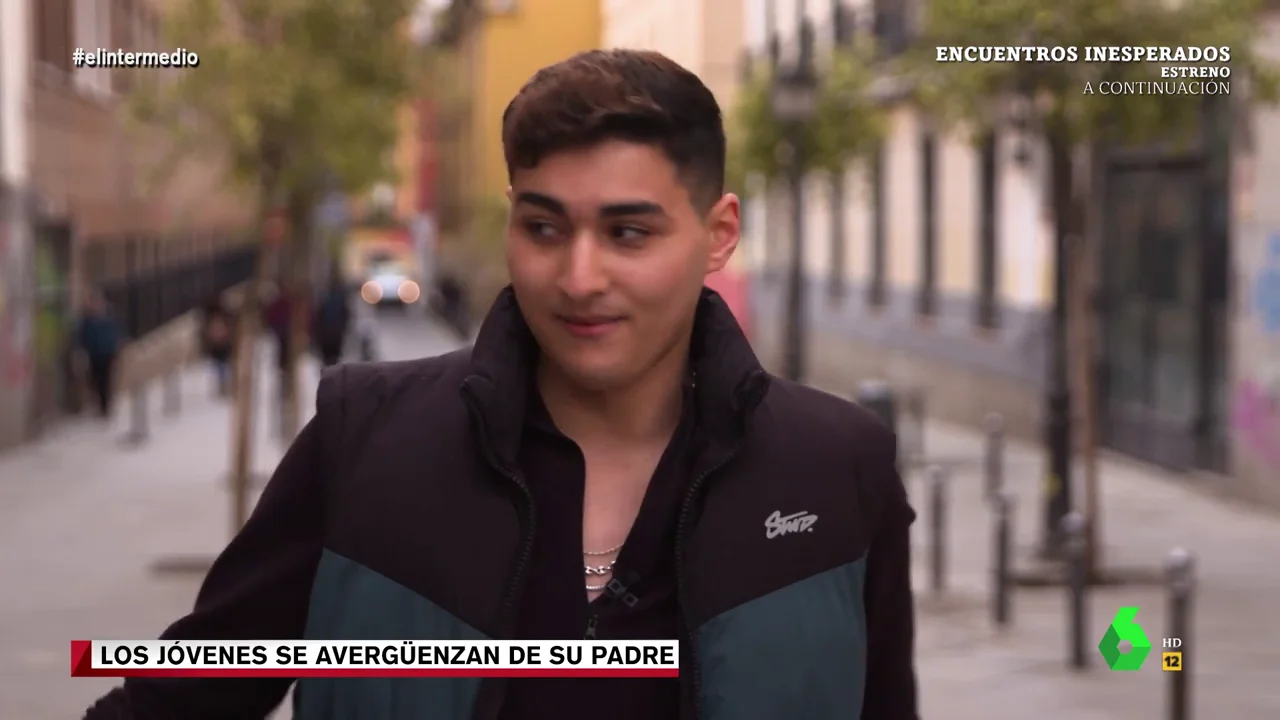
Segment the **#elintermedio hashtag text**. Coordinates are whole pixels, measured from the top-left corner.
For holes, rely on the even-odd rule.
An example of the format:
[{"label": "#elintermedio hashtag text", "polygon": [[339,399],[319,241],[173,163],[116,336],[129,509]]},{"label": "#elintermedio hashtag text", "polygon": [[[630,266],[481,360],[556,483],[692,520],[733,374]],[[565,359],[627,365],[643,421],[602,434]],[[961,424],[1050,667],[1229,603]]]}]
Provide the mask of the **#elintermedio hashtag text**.
[{"label": "#elintermedio hashtag text", "polygon": [[83,48],[76,48],[72,54],[73,65],[78,68],[193,68],[199,65],[199,57],[197,53],[181,48],[168,52],[112,50],[103,48],[87,51]]}]

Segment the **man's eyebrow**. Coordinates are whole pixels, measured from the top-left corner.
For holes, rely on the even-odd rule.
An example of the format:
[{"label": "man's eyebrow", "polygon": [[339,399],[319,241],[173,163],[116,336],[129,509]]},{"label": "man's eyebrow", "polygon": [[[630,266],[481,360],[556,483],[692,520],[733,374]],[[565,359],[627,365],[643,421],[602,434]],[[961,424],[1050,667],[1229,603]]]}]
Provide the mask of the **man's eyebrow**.
[{"label": "man's eyebrow", "polygon": [[564,203],[552,197],[538,193],[532,192],[520,192],[516,196],[513,204],[519,204],[523,203],[535,206],[560,215],[567,215],[566,209]]},{"label": "man's eyebrow", "polygon": [[599,214],[603,217],[612,217],[646,215],[665,215],[665,211],[660,204],[646,201],[636,201],[634,202],[612,203],[602,207]]},{"label": "man's eyebrow", "polygon": [[[650,201],[627,201],[607,204],[601,207],[599,213],[600,217],[618,217],[648,215],[666,215],[665,210],[661,205]],[[564,203],[550,196],[541,193],[524,191],[517,194],[514,199],[514,204],[529,204],[559,215],[567,215],[567,209]]]}]

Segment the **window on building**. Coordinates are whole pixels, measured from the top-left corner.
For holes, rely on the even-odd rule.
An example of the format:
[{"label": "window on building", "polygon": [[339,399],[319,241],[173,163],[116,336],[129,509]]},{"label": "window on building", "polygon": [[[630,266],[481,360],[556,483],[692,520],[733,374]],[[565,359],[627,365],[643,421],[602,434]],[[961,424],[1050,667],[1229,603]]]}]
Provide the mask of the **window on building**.
[{"label": "window on building", "polygon": [[874,306],[882,306],[886,300],[887,249],[886,242],[886,188],[884,148],[881,144],[874,152],[869,164],[871,199],[871,221],[870,266],[871,276],[868,288],[868,302]]},{"label": "window on building", "polygon": [[33,12],[33,24],[35,31],[35,59],[37,63],[56,68],[65,72],[71,72],[71,56],[73,49],[73,15],[72,0],[32,0]]},{"label": "window on building", "polygon": [[931,316],[937,313],[937,304],[937,142],[936,135],[931,131],[927,131],[922,135],[920,144],[921,160],[921,219],[920,274],[917,301],[917,312],[922,315]]},{"label": "window on building", "polygon": [[843,296],[845,289],[844,273],[846,250],[846,237],[845,218],[846,214],[845,195],[845,176],[843,172],[836,172],[831,175],[830,191],[831,229],[829,265],[828,290],[831,297],[836,298]]},{"label": "window on building", "polygon": [[978,242],[977,283],[978,287],[976,321],[979,326],[993,328],[999,325],[998,282],[998,195],[999,191],[998,136],[995,132],[989,132],[979,145],[978,182]]}]

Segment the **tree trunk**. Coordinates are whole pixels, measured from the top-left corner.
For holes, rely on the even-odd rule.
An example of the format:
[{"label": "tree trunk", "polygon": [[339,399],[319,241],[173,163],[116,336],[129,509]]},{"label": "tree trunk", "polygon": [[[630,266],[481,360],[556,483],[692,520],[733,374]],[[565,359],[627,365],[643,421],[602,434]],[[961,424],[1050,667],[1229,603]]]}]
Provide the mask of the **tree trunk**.
[{"label": "tree trunk", "polygon": [[289,286],[292,292],[291,317],[285,368],[282,377],[284,388],[281,403],[280,429],[282,440],[290,443],[299,432],[302,425],[300,369],[301,360],[306,354],[309,345],[313,293],[311,281],[310,252],[310,222],[311,203],[308,195],[300,193],[290,198],[289,213],[290,242],[286,272],[289,278]]},{"label": "tree trunk", "polygon": [[[1064,364],[1069,397],[1068,412],[1071,442],[1068,447],[1070,457],[1081,461],[1083,504],[1079,509],[1085,518],[1085,563],[1089,578],[1096,578],[1101,555],[1100,546],[1101,512],[1097,468],[1095,391],[1093,370],[1094,336],[1091,306],[1093,253],[1087,218],[1088,199],[1086,186],[1091,168],[1085,168],[1075,146],[1061,134],[1053,140],[1055,219],[1065,240],[1064,252],[1056,261],[1065,263],[1065,301],[1062,309],[1067,340],[1061,349],[1062,356],[1055,360]],[[1063,477],[1062,483],[1072,483],[1075,477]]]},{"label": "tree trunk", "polygon": [[262,208],[258,222],[260,249],[254,276],[242,295],[238,321],[235,360],[235,405],[233,414],[231,471],[229,481],[232,498],[232,535],[238,533],[248,519],[252,484],[253,449],[255,410],[255,384],[257,364],[257,342],[259,334],[261,310],[260,293],[268,278],[272,267],[272,248],[267,238],[261,236],[266,226],[274,193],[271,181],[263,181],[262,186]]}]

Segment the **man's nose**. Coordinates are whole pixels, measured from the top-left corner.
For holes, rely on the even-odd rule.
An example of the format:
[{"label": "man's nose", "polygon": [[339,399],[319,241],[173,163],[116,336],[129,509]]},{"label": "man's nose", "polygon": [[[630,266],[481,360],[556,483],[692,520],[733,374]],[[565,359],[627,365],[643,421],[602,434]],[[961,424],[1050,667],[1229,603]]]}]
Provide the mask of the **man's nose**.
[{"label": "man's nose", "polygon": [[561,289],[568,296],[574,298],[583,298],[603,292],[607,289],[608,281],[602,249],[593,233],[586,231],[579,233],[568,246],[560,281]]}]

